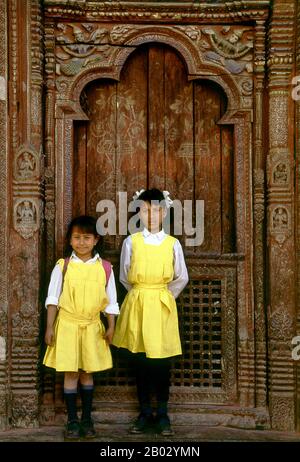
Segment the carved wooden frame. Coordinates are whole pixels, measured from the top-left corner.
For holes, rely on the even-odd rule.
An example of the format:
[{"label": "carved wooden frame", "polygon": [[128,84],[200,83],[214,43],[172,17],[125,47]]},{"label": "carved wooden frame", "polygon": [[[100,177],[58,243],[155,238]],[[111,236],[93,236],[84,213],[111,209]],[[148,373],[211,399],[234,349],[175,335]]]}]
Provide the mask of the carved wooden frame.
[{"label": "carved wooden frame", "polygon": [[0,258],[3,265],[0,277],[0,298],[1,302],[0,315],[0,429],[6,428],[8,421],[7,411],[8,405],[7,381],[8,371],[8,354],[7,350],[8,340],[8,328],[7,324],[8,312],[8,274],[7,270],[8,258],[8,160],[7,137],[8,123],[6,116],[8,107],[7,94],[7,87],[8,65],[7,60],[8,42],[6,34],[7,26],[7,6],[6,2],[1,2],[0,7],[0,33],[2,38],[0,46],[0,64],[1,86],[0,109],[0,211],[2,230],[0,237]]},{"label": "carved wooden frame", "polygon": [[[148,40],[157,40],[177,49],[185,62],[190,79],[209,78],[220,85],[228,96],[229,108],[220,123],[233,124],[237,158],[235,168],[239,186],[236,198],[238,255],[227,257],[237,262],[238,303],[237,307],[238,377],[239,411],[248,416],[254,410],[266,424],[266,408],[270,414],[272,428],[280,430],[294,430],[296,421],[299,428],[299,366],[291,358],[291,340],[300,328],[296,302],[299,298],[299,259],[294,248],[299,249],[299,175],[296,176],[296,195],[294,187],[294,161],[293,126],[286,123],[296,110],[296,144],[299,149],[300,105],[291,101],[290,90],[294,66],[300,72],[300,61],[294,59],[296,35],[298,52],[300,47],[299,31],[300,5],[294,0],[274,0],[269,21],[270,0],[232,1],[220,4],[155,2],[94,2],[86,0],[43,0],[43,14],[40,0],[30,0],[23,11],[19,0],[1,2],[0,25],[4,39],[1,44],[0,77],[6,79],[9,98],[3,99],[3,87],[0,96],[1,113],[0,138],[1,150],[0,181],[1,220],[11,232],[0,235],[0,254],[5,268],[0,277],[1,312],[0,329],[0,427],[8,426],[8,416],[14,426],[38,425],[39,416],[38,365],[38,338],[41,298],[38,280],[41,272],[42,238],[46,241],[45,274],[49,274],[56,257],[60,255],[64,230],[70,217],[71,197],[72,126],[74,120],[88,120],[79,103],[80,92],[89,80],[104,77],[119,78],[121,67],[132,50]],[[114,51],[109,55],[105,67],[90,62],[87,69],[75,77],[56,79],[55,24],[59,21],[80,24],[102,24],[106,27],[128,25],[131,29],[122,44],[116,41]],[[213,27],[250,25],[254,32],[253,64],[254,72],[252,79],[232,75],[220,65],[206,61],[204,65],[189,29],[208,25]],[[36,209],[35,221],[28,232],[16,224],[13,228],[20,198],[29,200]],[[35,167],[25,174],[18,170],[18,157],[27,150],[36,160]],[[51,421],[54,414],[53,400],[49,397],[53,391],[44,379],[44,394],[50,406],[44,411]],[[46,124],[43,138],[43,78],[46,74]],[[24,282],[29,273],[36,282],[33,288]],[[22,45],[27,51],[25,60],[20,57],[20,42],[24,38]],[[286,211],[287,225],[281,211],[276,218],[278,204]],[[268,258],[265,262],[265,239],[267,235]],[[19,81],[25,82],[27,92],[19,88]],[[268,84],[267,105],[264,95]],[[216,264],[208,259],[202,264]],[[44,51],[46,63],[43,70]],[[44,50],[41,46],[44,34]],[[126,41],[126,53],[122,48]],[[253,120],[253,131],[249,130]]]},{"label": "carved wooden frame", "polygon": [[[254,402],[254,388],[251,384],[252,380],[248,373],[250,363],[254,361],[253,347],[248,346],[253,340],[253,329],[252,318],[253,314],[251,252],[252,232],[251,234],[252,212],[251,200],[252,166],[250,143],[251,139],[250,127],[251,123],[251,107],[244,103],[234,77],[228,73],[223,73],[219,66],[208,63],[202,64],[199,52],[188,38],[181,32],[174,32],[173,27],[154,24],[150,26],[142,26],[131,32],[124,42],[126,46],[124,50],[117,49],[111,58],[108,66],[94,66],[82,72],[73,79],[62,79],[55,90],[52,82],[53,74],[49,75],[48,92],[48,109],[46,113],[47,127],[56,125],[52,132],[51,155],[56,159],[55,174],[55,192],[49,193],[52,202],[53,195],[57,198],[55,224],[56,233],[55,238],[50,238],[50,242],[56,241],[57,256],[61,253],[65,229],[71,217],[72,191],[72,160],[73,120],[89,120],[80,105],[80,94],[86,84],[92,80],[109,77],[118,81],[122,66],[132,51],[139,45],[155,41],[174,47],[185,61],[189,79],[209,79],[219,84],[228,97],[228,111],[218,123],[222,124],[231,124],[235,125],[234,136],[236,151],[235,173],[237,186],[236,205],[237,243],[237,253],[245,255],[245,261],[239,261],[238,266],[238,318],[239,358],[238,362],[239,376],[244,378],[247,373],[247,387],[240,389],[241,403],[249,405]],[[46,51],[46,61],[52,60],[55,52],[53,39],[50,47]],[[53,35],[53,24],[48,24],[49,29]],[[46,210],[47,208],[47,193],[46,195]],[[55,121],[52,119],[55,112]],[[54,149],[54,139],[56,145]],[[246,202],[245,197],[249,198]]]}]

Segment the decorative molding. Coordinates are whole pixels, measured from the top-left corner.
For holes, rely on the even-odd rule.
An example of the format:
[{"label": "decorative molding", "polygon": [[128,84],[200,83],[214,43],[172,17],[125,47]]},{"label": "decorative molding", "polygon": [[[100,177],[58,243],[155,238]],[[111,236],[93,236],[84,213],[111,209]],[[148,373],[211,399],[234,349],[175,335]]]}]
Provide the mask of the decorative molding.
[{"label": "decorative molding", "polygon": [[[297,225],[296,230],[296,244],[297,266],[297,278],[296,282],[297,298],[296,302],[297,310],[297,321],[296,330],[298,334],[300,331],[300,256],[300,191],[299,187],[300,181],[300,171],[299,167],[300,157],[299,155],[300,151],[300,100],[295,103],[295,114],[296,118],[295,131],[295,151],[296,155],[295,164],[295,173],[296,189],[297,193],[296,198],[296,209],[295,207]],[[296,39],[295,53],[296,57],[296,71],[297,75],[300,75],[300,2],[297,2],[296,29],[295,35]],[[300,362],[297,360],[296,370],[297,396],[296,394],[297,405],[297,409],[299,409],[300,397]],[[297,423],[296,427],[298,432],[300,429],[300,414],[298,410],[297,415]]]},{"label": "decorative molding", "polygon": [[295,9],[296,3],[292,0],[276,0],[273,6],[268,37],[268,56],[267,60],[268,70],[269,104],[269,140],[267,164],[268,231],[269,299],[269,308],[268,312],[269,332],[268,358],[269,364],[269,397],[271,422],[272,428],[280,430],[293,430],[295,426],[295,411],[294,363],[291,357],[291,339],[295,335],[296,319],[295,280],[294,201],[293,190],[294,162],[293,157],[294,145],[290,125],[290,121],[293,116],[293,101],[291,97],[291,81],[293,73],[293,63],[290,58],[294,53],[295,31]]},{"label": "decorative molding", "polygon": [[293,397],[284,397],[283,398],[281,394],[277,394],[273,393],[271,400],[271,419],[272,429],[276,430],[285,431],[290,431],[294,428],[295,424],[294,419],[294,412],[295,412],[294,408],[295,406]]},{"label": "decorative molding", "polygon": [[254,259],[253,263],[254,279],[254,325],[255,347],[255,405],[259,407],[265,407],[268,401],[267,378],[267,340],[266,338],[267,324],[265,293],[265,280],[266,276],[265,267],[265,216],[266,212],[265,195],[265,138],[263,135],[265,131],[266,123],[263,111],[264,107],[263,100],[266,85],[265,80],[266,56],[265,42],[266,34],[266,25],[264,21],[256,21],[255,29],[254,52],[254,94],[255,92],[254,128],[253,182],[254,186],[253,192],[254,196]]},{"label": "decorative molding", "polygon": [[73,18],[77,18],[83,21],[87,20],[92,21],[107,20],[111,21],[116,20],[137,20],[140,22],[173,22],[177,23],[190,22],[201,22],[205,23],[214,21],[225,22],[229,20],[234,23],[235,22],[248,21],[267,18],[270,1],[265,0],[254,2],[241,1],[243,2],[234,1],[223,4],[208,4],[204,2],[194,3],[178,3],[174,2],[170,3],[147,2],[138,4],[131,2],[108,2],[110,4],[90,2],[84,2],[84,4],[74,3],[67,1],[56,2],[49,0],[45,2],[45,15],[53,18],[58,17]]},{"label": "decorative molding", "polygon": [[[264,173],[263,169],[255,169],[254,172],[254,215],[255,221],[257,225],[261,225],[264,219],[265,214],[264,193]],[[263,251],[262,246],[262,241],[260,243],[260,251]],[[262,239],[261,232],[262,230],[260,229],[259,239]],[[257,258],[261,259],[260,258],[262,255],[257,254]]]},{"label": "decorative molding", "polygon": [[12,320],[12,325],[14,333],[17,337],[23,339],[30,338],[37,338],[39,334],[39,313],[36,313],[35,306],[29,303],[30,302],[25,302],[19,311],[13,315]]},{"label": "decorative molding", "polygon": [[[8,344],[10,395],[8,414],[11,418],[11,424],[15,426],[38,426],[39,400],[38,379],[39,357],[39,282],[43,226],[43,189],[42,185],[44,164],[42,144],[44,140],[43,131],[42,96],[43,84],[42,15],[40,0],[34,0],[24,3],[13,0],[9,3],[10,8],[9,15],[8,34],[10,46],[10,73],[11,77],[10,96],[10,132],[11,147],[10,152],[13,177],[11,183],[12,189],[10,209],[12,216],[12,228],[10,234],[9,273],[11,282],[9,290],[10,304],[8,315],[8,336],[10,340]],[[34,284],[28,282],[28,274],[29,273]]]},{"label": "decorative molding", "polygon": [[8,133],[8,122],[7,118],[8,110],[8,61],[9,51],[8,47],[7,26],[8,2],[4,1],[0,3],[0,34],[1,38],[0,47],[0,70],[1,82],[0,115],[0,220],[2,227],[2,231],[0,235],[0,258],[2,267],[0,274],[0,298],[1,302],[0,313],[0,338],[1,346],[0,369],[0,430],[5,429],[8,424],[8,369],[8,324],[7,320],[8,304],[8,287],[9,283],[8,276],[8,238],[9,234],[8,230],[9,222],[8,218],[9,214],[8,199],[8,185],[9,181],[8,164],[8,157],[9,149],[8,142],[9,138]]},{"label": "decorative molding", "polygon": [[269,335],[274,339],[276,339],[290,342],[293,336],[294,328],[294,323],[293,319],[283,303],[281,303],[274,312],[270,314],[269,321]]},{"label": "decorative molding", "polygon": [[21,391],[17,391],[15,390],[13,395],[12,402],[12,422],[13,426],[17,427],[32,428],[38,427],[39,415],[39,405],[38,400],[37,393],[28,391],[25,393]]}]

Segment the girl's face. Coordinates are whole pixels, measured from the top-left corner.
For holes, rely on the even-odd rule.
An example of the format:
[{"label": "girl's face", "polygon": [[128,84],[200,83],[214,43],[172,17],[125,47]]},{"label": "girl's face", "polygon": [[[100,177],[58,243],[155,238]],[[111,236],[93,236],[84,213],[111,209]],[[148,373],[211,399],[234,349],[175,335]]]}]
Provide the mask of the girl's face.
[{"label": "girl's face", "polygon": [[151,204],[151,205],[147,202],[143,201],[140,208],[139,215],[140,219],[145,227],[151,232],[154,233],[159,232],[161,229],[162,223],[167,213],[166,209],[157,204]]},{"label": "girl's face", "polygon": [[91,233],[87,233],[83,231],[79,228],[75,226],[72,231],[70,242],[71,247],[75,252],[77,256],[83,260],[89,259],[92,255],[92,251],[94,247],[97,243],[100,238]]}]

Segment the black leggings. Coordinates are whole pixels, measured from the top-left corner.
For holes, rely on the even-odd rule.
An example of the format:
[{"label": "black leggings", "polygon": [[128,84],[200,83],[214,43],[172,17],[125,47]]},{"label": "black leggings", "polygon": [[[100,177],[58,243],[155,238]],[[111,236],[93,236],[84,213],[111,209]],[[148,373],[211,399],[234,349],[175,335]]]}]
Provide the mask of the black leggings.
[{"label": "black leggings", "polygon": [[154,391],[158,402],[168,402],[169,398],[170,374],[170,370],[171,362],[170,358],[162,358],[154,359],[146,357],[145,353],[132,353],[131,356],[135,372],[137,389],[138,399],[141,407],[146,404],[150,403],[151,397],[151,392]]}]

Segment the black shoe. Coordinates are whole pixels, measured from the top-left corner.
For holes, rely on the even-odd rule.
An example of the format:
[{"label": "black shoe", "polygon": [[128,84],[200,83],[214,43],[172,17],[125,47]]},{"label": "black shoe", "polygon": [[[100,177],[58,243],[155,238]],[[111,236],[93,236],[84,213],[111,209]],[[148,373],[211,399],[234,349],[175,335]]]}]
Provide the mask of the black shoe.
[{"label": "black shoe", "polygon": [[135,421],[133,425],[130,429],[130,433],[137,434],[144,433],[153,423],[153,415],[151,414],[147,415],[147,414],[140,413],[138,417]]},{"label": "black shoe", "polygon": [[66,426],[65,432],[64,433],[64,437],[66,440],[70,440],[75,441],[80,439],[80,426],[78,421],[76,420],[72,421],[69,421]]},{"label": "black shoe", "polygon": [[161,415],[157,416],[157,428],[159,433],[164,436],[170,436],[174,435],[174,432],[171,427],[170,420],[167,414],[163,414],[165,415]]},{"label": "black shoe", "polygon": [[96,433],[93,422],[90,418],[90,420],[85,420],[81,421],[80,428],[80,436],[87,439],[92,439],[96,437]]}]

